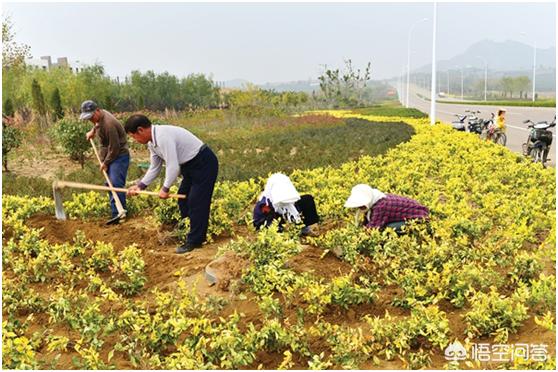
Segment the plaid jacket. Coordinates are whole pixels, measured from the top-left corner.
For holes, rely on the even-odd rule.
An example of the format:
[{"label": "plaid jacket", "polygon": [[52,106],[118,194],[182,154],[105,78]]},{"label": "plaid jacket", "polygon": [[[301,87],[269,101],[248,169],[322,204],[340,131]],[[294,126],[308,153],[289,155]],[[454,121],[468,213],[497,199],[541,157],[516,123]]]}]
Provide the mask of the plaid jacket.
[{"label": "plaid jacket", "polygon": [[412,199],[392,194],[387,194],[385,198],[381,199],[373,205],[370,220],[365,222],[367,227],[372,227],[381,228],[390,223],[404,221],[408,219],[428,219],[429,212],[428,208],[420,204],[416,201]]}]

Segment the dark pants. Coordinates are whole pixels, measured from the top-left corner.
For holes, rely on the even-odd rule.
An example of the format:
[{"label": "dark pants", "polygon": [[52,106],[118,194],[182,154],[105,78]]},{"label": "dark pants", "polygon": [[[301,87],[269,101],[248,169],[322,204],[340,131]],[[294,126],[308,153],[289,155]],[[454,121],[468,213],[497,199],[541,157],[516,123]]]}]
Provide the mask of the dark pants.
[{"label": "dark pants", "polygon": [[[309,194],[305,194],[296,202],[294,204],[297,210],[301,215],[302,221],[305,227],[319,222],[319,218],[313,197]],[[253,224],[256,229],[260,229],[262,227],[269,227],[275,218],[279,220],[278,231],[283,232],[283,226],[286,222],[284,218],[273,210],[272,212],[267,215],[263,215],[262,218],[253,220]],[[257,204],[256,208],[259,206]]]},{"label": "dark pants", "polygon": [[405,225],[405,221],[400,221],[396,222],[393,222],[389,223],[384,227],[391,228],[399,235],[400,235],[403,233],[402,229]]},{"label": "dark pants", "polygon": [[[406,225],[406,221],[400,221],[396,222],[393,222],[389,223],[384,227],[388,228],[392,228],[397,234],[398,235],[403,235],[403,229]],[[418,221],[422,223],[426,224],[426,230],[429,234],[433,234],[432,229],[430,224],[428,220],[422,219],[415,219]]]},{"label": "dark pants", "polygon": [[296,203],[295,201],[295,206],[300,213],[301,213],[303,222],[306,227],[319,222],[319,217],[316,208],[314,200],[312,196],[307,194],[301,196],[301,197]]},{"label": "dark pants", "polygon": [[181,172],[183,179],[177,193],[186,195],[186,199],[179,199],[178,204],[182,219],[190,217],[190,231],[187,236],[187,243],[198,244],[205,242],[209,221],[210,208],[212,196],[218,172],[218,160],[216,156],[209,147],[205,147],[191,160],[186,163],[181,165]]},{"label": "dark pants", "polygon": [[[108,165],[107,173],[111,182],[114,187],[124,188],[125,187],[128,168],[129,166],[130,158],[129,154],[123,154],[118,157]],[[111,209],[112,217],[116,217],[118,214],[115,201],[113,197],[113,193],[109,191],[109,198]],[[124,209],[126,209],[126,193],[120,191],[117,195]]]}]

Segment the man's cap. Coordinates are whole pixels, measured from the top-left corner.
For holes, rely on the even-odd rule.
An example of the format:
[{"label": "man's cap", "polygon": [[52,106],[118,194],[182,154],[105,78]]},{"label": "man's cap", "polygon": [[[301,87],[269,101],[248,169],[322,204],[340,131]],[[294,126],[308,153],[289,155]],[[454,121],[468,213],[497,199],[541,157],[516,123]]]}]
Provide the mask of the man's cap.
[{"label": "man's cap", "polygon": [[91,118],[98,107],[96,103],[94,101],[90,100],[85,100],[81,105],[81,111],[80,120],[87,120]]}]

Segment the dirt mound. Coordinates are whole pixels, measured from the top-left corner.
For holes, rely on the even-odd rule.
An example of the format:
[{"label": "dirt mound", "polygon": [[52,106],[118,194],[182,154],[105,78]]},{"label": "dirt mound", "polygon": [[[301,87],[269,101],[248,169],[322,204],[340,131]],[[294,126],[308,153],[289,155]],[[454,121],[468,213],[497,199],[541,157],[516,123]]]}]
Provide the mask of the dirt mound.
[{"label": "dirt mound", "polygon": [[305,249],[300,253],[289,260],[286,265],[297,273],[308,272],[320,277],[327,279],[331,279],[335,277],[347,274],[351,271],[352,267],[347,263],[342,261],[330,252],[324,255],[324,250],[311,246],[305,246]]},{"label": "dirt mound", "polygon": [[158,251],[151,250],[144,252],[145,272],[148,279],[145,285],[144,289],[148,289],[156,287],[164,289],[174,286],[178,279],[192,277],[199,274],[201,279],[200,281],[205,281],[202,274],[205,266],[213,260],[217,252],[217,246],[205,245],[201,248],[186,254],[176,254],[174,251],[176,247],[174,244],[170,249],[166,248]]},{"label": "dirt mound", "polygon": [[188,277],[202,272],[207,264],[213,260],[217,251],[217,247],[228,239],[217,239],[214,243],[205,245],[201,248],[187,254],[178,255],[174,252],[179,243],[177,240],[168,240],[168,232],[158,230],[156,226],[150,225],[142,218],[136,218],[128,219],[121,224],[108,226],[101,220],[92,221],[76,220],[69,220],[63,221],[57,220],[54,216],[38,215],[30,218],[27,222],[28,226],[37,229],[42,227],[41,238],[53,243],[71,242],[78,230],[82,231],[88,240],[111,243],[117,252],[132,244],[136,244],[142,253],[145,264],[145,272],[147,279],[144,289],[144,294],[153,287],[165,288],[174,283],[181,277]]},{"label": "dirt mound", "polygon": [[205,269],[206,277],[209,282],[216,285],[223,290],[228,290],[231,281],[240,279],[242,275],[243,270],[249,266],[249,261],[246,259],[239,256],[236,253],[229,251],[222,256],[208,264]]},{"label": "dirt mound", "polygon": [[117,252],[118,251],[134,243],[141,249],[155,248],[160,246],[159,232],[154,228],[144,223],[142,219],[130,219],[120,224],[107,226],[104,220],[69,220],[61,221],[50,215],[37,215],[27,219],[27,226],[34,228],[43,228],[41,235],[42,238],[52,243],[63,243],[72,241],[77,231],[81,230],[89,240],[98,241],[110,242]]}]

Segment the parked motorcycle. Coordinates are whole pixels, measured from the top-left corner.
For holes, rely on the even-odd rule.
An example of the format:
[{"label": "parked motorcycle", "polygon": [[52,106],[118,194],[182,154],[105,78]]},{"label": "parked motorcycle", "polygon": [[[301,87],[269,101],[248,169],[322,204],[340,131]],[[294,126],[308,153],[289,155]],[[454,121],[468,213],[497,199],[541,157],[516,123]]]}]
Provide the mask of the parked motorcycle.
[{"label": "parked motorcycle", "polygon": [[468,114],[467,131],[475,133],[480,134],[482,126],[484,122],[484,120],[476,115],[481,113],[479,112],[481,111],[469,110],[465,110]]},{"label": "parked motorcycle", "polygon": [[456,121],[452,121],[452,125],[453,129],[460,131],[465,131],[466,129],[465,119],[467,118],[467,115],[463,115],[455,114],[453,115],[456,116],[458,120]]},{"label": "parked motorcycle", "polygon": [[477,111],[477,112],[472,114],[468,124],[468,131],[472,133],[476,133],[477,135],[482,136],[484,131],[486,135],[486,132],[492,123],[493,124],[494,115],[493,113],[491,119],[485,120],[476,116],[475,114],[481,112]]},{"label": "parked motorcycle", "polygon": [[553,133],[548,129],[556,126],[556,115],[551,123],[545,121],[534,123],[530,120],[526,120],[522,123],[526,124],[531,123],[527,126],[531,129],[526,143],[522,144],[523,150],[523,154],[526,156],[531,156],[535,163],[539,162],[544,166],[548,160],[548,155],[552,143]]},{"label": "parked motorcycle", "polygon": [[[457,117],[457,121],[452,121],[452,127],[458,131],[473,131],[479,134],[480,134],[480,129],[475,129],[477,128],[481,128],[483,124],[484,120],[476,116],[480,111],[465,110],[466,114],[462,115],[458,114],[453,115]],[[471,128],[475,128],[474,130],[471,130]]]}]

